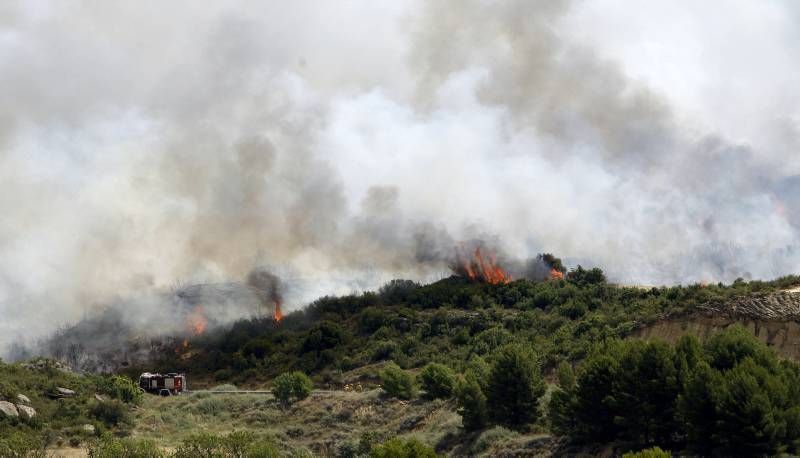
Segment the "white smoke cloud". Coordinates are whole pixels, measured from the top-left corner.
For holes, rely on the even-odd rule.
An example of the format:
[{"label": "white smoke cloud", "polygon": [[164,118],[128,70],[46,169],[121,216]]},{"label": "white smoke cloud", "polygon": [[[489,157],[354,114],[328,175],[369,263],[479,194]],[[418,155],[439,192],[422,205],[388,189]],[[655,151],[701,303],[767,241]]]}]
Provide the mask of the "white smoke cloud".
[{"label": "white smoke cloud", "polygon": [[797,47],[797,8],[790,2],[733,2],[723,20],[717,2],[490,2],[284,2],[204,4],[193,2],[85,2],[7,1],[0,14],[0,346],[22,335],[40,335],[111,300],[184,283],[243,280],[254,267],[269,266],[287,280],[289,309],[319,295],[373,287],[393,277],[435,278],[448,268],[434,252],[451,241],[486,234],[496,234],[506,252],[525,257],[544,250],[602,265],[615,280],[650,283],[731,280],[739,276],[767,278],[797,271],[800,122]]}]

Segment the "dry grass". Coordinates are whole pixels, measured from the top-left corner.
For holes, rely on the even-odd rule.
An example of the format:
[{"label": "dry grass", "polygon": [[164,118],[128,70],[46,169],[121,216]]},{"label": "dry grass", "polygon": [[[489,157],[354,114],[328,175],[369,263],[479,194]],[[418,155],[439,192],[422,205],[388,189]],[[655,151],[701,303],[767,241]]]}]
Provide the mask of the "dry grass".
[{"label": "dry grass", "polygon": [[183,438],[195,432],[202,431],[221,434],[236,430],[253,431],[260,435],[272,437],[284,449],[306,448],[321,456],[332,456],[338,446],[347,441],[357,441],[363,432],[375,432],[380,440],[399,435],[413,435],[434,447],[445,436],[459,434],[460,419],[452,402],[402,401],[386,398],[378,389],[364,392],[315,392],[308,398],[284,409],[269,395],[255,394],[193,394],[170,397],[148,396],[136,415],[136,425],[133,436],[156,440],[161,446],[170,447],[178,445]]}]

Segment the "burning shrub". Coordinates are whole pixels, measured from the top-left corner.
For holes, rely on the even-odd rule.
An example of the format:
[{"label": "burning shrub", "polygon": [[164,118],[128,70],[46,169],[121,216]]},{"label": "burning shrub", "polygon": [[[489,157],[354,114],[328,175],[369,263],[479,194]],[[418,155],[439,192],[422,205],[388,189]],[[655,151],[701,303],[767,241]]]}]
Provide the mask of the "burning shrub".
[{"label": "burning shrub", "polygon": [[417,388],[414,382],[414,378],[394,363],[389,363],[380,374],[381,381],[383,389],[391,396],[406,400],[412,399],[416,394]]},{"label": "burning shrub", "polygon": [[473,281],[492,284],[504,284],[509,283],[512,279],[511,275],[498,264],[496,255],[494,251],[489,249],[481,241],[468,243],[469,247],[465,244],[459,245],[456,249],[456,258],[452,265],[452,269],[456,274]]},{"label": "burning shrub", "polygon": [[273,382],[272,391],[275,397],[283,404],[288,404],[292,399],[301,400],[309,396],[313,388],[313,383],[307,375],[299,371],[295,371],[290,373],[284,373],[278,376]]}]

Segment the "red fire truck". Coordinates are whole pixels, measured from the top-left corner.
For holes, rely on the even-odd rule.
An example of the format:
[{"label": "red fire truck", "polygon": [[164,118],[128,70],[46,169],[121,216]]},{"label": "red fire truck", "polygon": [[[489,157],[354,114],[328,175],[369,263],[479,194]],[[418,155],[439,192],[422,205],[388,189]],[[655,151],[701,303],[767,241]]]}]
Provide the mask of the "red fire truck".
[{"label": "red fire truck", "polygon": [[187,390],[186,378],[184,374],[170,373],[164,375],[156,373],[151,373],[147,372],[140,375],[139,380],[139,386],[145,391],[165,396],[176,395]]}]

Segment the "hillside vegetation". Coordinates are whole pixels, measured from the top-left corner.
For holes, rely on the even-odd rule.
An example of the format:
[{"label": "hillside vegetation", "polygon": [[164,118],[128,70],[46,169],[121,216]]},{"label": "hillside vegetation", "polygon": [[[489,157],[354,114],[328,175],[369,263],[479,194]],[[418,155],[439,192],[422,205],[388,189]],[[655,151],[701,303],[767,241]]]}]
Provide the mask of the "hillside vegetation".
[{"label": "hillside vegetation", "polygon": [[[37,360],[27,363],[5,364],[0,360],[0,401],[17,405],[18,416],[0,412],[0,457],[23,456],[27,453],[42,454],[46,446],[72,445],[77,446],[107,433],[124,434],[133,427],[132,407],[140,403],[143,397],[141,391],[126,377],[106,375],[79,375],[71,372],[55,362],[47,360]],[[32,415],[24,414],[21,406],[32,408]]]},{"label": "hillside vegetation", "polygon": [[[155,368],[166,371],[179,369],[190,373],[194,381],[213,383],[224,381],[247,385],[263,383],[284,372],[298,370],[315,375],[318,382],[338,386],[349,381],[339,378],[341,373],[383,361],[392,361],[405,369],[418,368],[430,362],[441,362],[460,372],[473,356],[485,356],[507,343],[520,343],[533,347],[543,368],[550,373],[562,361],[574,363],[586,358],[593,349],[609,339],[628,337],[637,329],[667,316],[713,307],[722,308],[733,299],[758,293],[776,292],[800,282],[800,277],[787,277],[769,282],[760,281],[650,288],[621,287],[607,283],[600,269],[585,270],[578,267],[559,280],[538,281],[520,280],[498,285],[470,282],[460,277],[452,277],[424,286],[407,280],[394,280],[375,292],[339,297],[324,297],[289,315],[278,326],[270,318],[240,321],[227,330],[209,333],[189,341],[189,348],[158,354]],[[135,377],[141,369],[153,370],[154,366],[129,368],[128,373]]]},{"label": "hillside vegetation", "polygon": [[[520,280],[494,285],[453,277],[427,285],[396,279],[375,292],[321,299],[277,322],[265,319],[244,320],[225,330],[210,331],[158,356],[150,367],[128,367],[124,372],[134,378],[143,370],[185,371],[193,389],[224,383],[248,387],[272,387],[274,395],[197,393],[163,399],[139,393],[130,379],[118,376],[76,375],[42,363],[38,365],[0,365],[3,398],[32,392],[31,402],[41,414],[33,420],[5,420],[0,426],[8,450],[40,451],[45,444],[85,444],[92,457],[117,456],[367,456],[562,455],[635,452],[726,456],[732,454],[754,456],[800,452],[800,364],[782,359],[743,327],[731,326],[701,341],[689,335],[670,343],[630,339],[641,328],[667,317],[725,309],[747,297],[777,293],[800,283],[798,276],[778,280],[651,288],[622,287],[607,283],[601,270],[578,268],[554,279],[539,281]],[[51,399],[48,394],[63,384],[77,393],[68,399]]]}]

